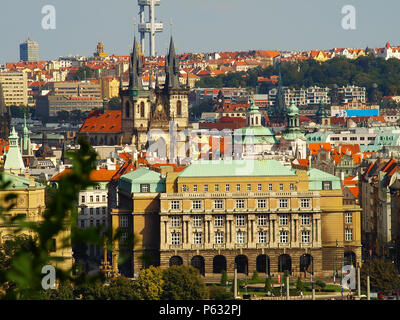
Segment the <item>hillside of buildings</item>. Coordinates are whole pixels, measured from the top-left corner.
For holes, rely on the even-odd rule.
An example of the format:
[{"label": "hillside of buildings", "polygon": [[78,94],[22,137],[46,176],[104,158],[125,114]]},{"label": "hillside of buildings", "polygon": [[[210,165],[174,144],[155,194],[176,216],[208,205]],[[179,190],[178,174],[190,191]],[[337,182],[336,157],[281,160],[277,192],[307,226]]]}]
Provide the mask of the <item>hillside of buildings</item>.
[{"label": "hillside of buildings", "polygon": [[[313,59],[299,60],[282,63],[280,67],[284,86],[292,87],[297,89],[311,86],[330,87],[335,83],[339,86],[354,85],[368,88],[367,91],[370,95],[370,89],[375,82],[378,86],[378,95],[383,96],[396,96],[400,91],[400,60],[393,58],[386,60],[384,58],[371,56],[361,56],[356,59],[349,59],[342,57],[336,57],[322,63]],[[279,64],[272,65],[265,68],[259,67],[254,68],[241,72],[232,72],[215,76],[202,77],[195,85],[200,88],[246,87],[257,88],[258,93],[268,93],[268,83],[263,83],[261,78],[268,78],[279,73]]]}]

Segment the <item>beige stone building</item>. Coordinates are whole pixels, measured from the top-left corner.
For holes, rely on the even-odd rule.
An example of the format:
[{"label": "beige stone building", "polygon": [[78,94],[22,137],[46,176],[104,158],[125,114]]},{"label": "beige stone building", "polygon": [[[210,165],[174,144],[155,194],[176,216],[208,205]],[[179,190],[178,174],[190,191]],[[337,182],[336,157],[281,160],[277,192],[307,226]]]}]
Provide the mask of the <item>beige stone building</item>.
[{"label": "beige stone building", "polygon": [[27,106],[28,102],[27,74],[23,72],[0,72],[0,81],[2,84],[5,106],[17,105],[16,106],[22,105]]},{"label": "beige stone building", "polygon": [[[10,185],[5,189],[0,191],[0,202],[3,206],[6,203],[5,198],[10,194],[14,194],[18,197],[14,201],[15,206],[9,211],[2,213],[7,217],[22,216],[29,222],[40,223],[43,221],[43,214],[46,208],[45,199],[45,186],[35,182],[33,178],[27,175],[25,176],[21,176],[8,173],[3,173],[5,181],[10,182]],[[57,238],[53,239],[53,248],[51,252],[51,255],[64,258],[64,262],[57,262],[56,266],[66,270],[72,268],[73,260],[71,247],[64,248],[62,244],[63,239],[69,236],[70,232],[68,231],[63,231]],[[13,238],[12,237],[16,228],[7,226],[1,221],[0,224],[0,243]],[[36,235],[30,230],[22,230],[18,235],[22,235],[35,237]]]},{"label": "beige stone building", "polygon": [[54,96],[64,96],[85,97],[94,97],[98,99],[102,98],[100,82],[96,81],[65,81],[61,82],[54,82],[49,84],[49,88]]},{"label": "beige stone building", "polygon": [[[232,275],[236,264],[239,274],[258,272],[275,276],[279,273],[286,271],[293,275],[315,272],[318,277],[340,274],[341,265],[361,263],[361,250],[360,207],[355,205],[345,205],[339,178],[316,169],[298,170],[286,167],[273,160],[206,160],[193,163],[181,172],[167,172],[160,174],[147,169],[141,169],[120,178],[120,208],[113,212],[113,228],[123,230],[127,234],[137,233],[144,240],[134,251],[146,249],[154,255],[153,263],[165,267],[184,264],[194,266],[207,278],[219,277],[222,269]],[[133,257],[131,267],[134,273],[147,266]],[[158,244],[153,243],[158,238]]]},{"label": "beige stone building", "polygon": [[[166,179],[166,192],[160,196],[160,265],[190,264],[196,267],[206,276],[219,273],[224,269],[233,274],[235,262],[239,273],[267,272],[274,276],[279,272],[287,271],[292,274],[314,271],[318,276],[328,276],[339,270],[341,264],[355,264],[361,261],[360,207],[343,205],[343,196],[338,178],[315,169],[307,171],[289,169],[272,160],[260,161],[243,161],[239,160],[229,164],[222,161],[212,163],[194,163],[174,178],[170,174]],[[246,171],[246,163],[252,164],[251,172],[241,173]]]}]

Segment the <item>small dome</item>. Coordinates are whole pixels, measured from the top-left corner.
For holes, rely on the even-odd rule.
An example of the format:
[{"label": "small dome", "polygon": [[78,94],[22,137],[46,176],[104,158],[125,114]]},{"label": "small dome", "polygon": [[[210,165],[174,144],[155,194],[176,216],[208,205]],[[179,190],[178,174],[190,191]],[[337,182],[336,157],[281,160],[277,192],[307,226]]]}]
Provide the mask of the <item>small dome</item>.
[{"label": "small dome", "polygon": [[295,115],[299,113],[299,110],[295,104],[293,100],[292,100],[291,104],[288,108],[288,115]]}]

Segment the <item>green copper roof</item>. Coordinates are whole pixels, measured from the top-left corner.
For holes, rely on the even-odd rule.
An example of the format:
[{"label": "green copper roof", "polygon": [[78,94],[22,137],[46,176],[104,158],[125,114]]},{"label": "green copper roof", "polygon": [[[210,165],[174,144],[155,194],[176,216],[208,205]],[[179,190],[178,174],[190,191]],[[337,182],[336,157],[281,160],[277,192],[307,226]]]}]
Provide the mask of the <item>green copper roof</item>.
[{"label": "green copper roof", "polygon": [[247,110],[247,114],[257,114],[261,113],[259,111],[259,107],[254,104],[254,100],[252,98],[250,101],[250,106]]},{"label": "green copper roof", "polygon": [[341,188],[341,183],[340,178],[330,174],[322,171],[318,169],[312,168],[306,173],[309,177],[309,190],[323,190],[323,182],[331,182],[332,188],[332,190],[340,190]]},{"label": "green copper roof", "polygon": [[293,100],[287,110],[287,115],[290,116],[298,115],[299,114],[299,110],[295,104]]},{"label": "green copper roof", "polygon": [[327,139],[330,133],[323,133],[317,132],[315,133],[307,134],[306,137],[308,143],[317,142],[327,142]]},{"label": "green copper roof", "polygon": [[136,182],[158,182],[161,178],[161,174],[157,172],[153,171],[146,167],[144,168],[140,168],[127,174],[121,176],[120,180],[128,180]]},{"label": "green copper roof", "polygon": [[374,145],[396,146],[399,140],[400,134],[396,133],[384,132],[386,133],[378,133],[375,138]]},{"label": "green copper roof", "polygon": [[9,137],[9,149],[6,155],[6,158],[4,166],[4,170],[20,170],[25,169],[25,165],[24,165],[22,157],[18,144],[18,135],[13,126]]},{"label": "green copper roof", "polygon": [[192,163],[187,168],[180,172],[179,176],[184,178],[189,177],[224,177],[247,176],[296,176],[295,172],[290,167],[284,166],[276,160],[201,160]]},{"label": "green copper roof", "polygon": [[295,131],[293,131],[287,132],[283,134],[283,138],[287,140],[296,140],[297,138],[304,139],[305,139],[305,136],[301,131],[297,130]]},{"label": "green copper roof", "polygon": [[245,136],[249,135],[260,136],[274,136],[274,134],[269,128],[262,126],[247,126],[242,128],[234,130],[234,135],[240,135]]},{"label": "green copper roof", "polygon": [[274,134],[269,128],[262,126],[249,126],[234,130],[234,135],[236,136],[240,136],[243,138],[237,143],[248,144],[260,144],[268,142],[269,143],[273,143],[273,144],[278,142],[274,135]]},{"label": "green copper roof", "polygon": [[[6,189],[6,190],[19,189],[24,189],[29,188],[30,183],[29,179],[21,176],[17,176],[17,175],[4,172],[2,173],[3,177],[3,181],[6,182],[10,182],[10,184]],[[35,187],[38,188],[45,188],[45,186],[39,183],[35,182]]]},{"label": "green copper roof", "polygon": [[129,192],[140,192],[140,184],[150,184],[150,192],[165,192],[165,178],[160,173],[153,171],[146,167],[145,168],[141,168],[121,176],[119,183],[119,188]]}]

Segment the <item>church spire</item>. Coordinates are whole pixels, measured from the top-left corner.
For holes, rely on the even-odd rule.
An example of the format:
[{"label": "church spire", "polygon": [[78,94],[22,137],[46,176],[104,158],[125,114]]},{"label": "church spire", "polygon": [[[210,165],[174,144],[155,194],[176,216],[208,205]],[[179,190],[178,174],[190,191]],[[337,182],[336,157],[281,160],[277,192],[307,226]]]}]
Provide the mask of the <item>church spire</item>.
[{"label": "church spire", "polygon": [[166,76],[165,83],[165,87],[164,85],[165,90],[174,89],[182,89],[180,88],[179,79],[179,66],[178,61],[176,56],[174,44],[172,36],[171,35],[170,43],[169,52],[166,58],[165,69]]},{"label": "church spire", "polygon": [[143,71],[142,62],[138,45],[135,36],[134,40],[134,44],[132,53],[130,59],[129,73],[130,75],[129,90],[141,90],[143,89],[142,80],[142,75]]},{"label": "church spire", "polygon": [[20,150],[18,144],[18,140],[19,138],[17,133],[14,127],[12,127],[12,130],[9,137],[9,149],[6,155],[6,158],[4,166],[4,170],[7,171],[16,172],[20,172],[25,169],[25,167]]}]

